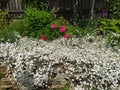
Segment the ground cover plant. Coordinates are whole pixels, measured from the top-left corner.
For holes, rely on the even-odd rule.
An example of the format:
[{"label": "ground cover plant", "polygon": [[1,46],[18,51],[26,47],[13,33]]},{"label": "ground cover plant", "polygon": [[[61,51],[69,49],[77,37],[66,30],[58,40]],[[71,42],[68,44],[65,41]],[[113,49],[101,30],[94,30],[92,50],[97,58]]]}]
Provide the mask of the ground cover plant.
[{"label": "ground cover plant", "polygon": [[[101,37],[102,36],[95,37],[88,35],[87,36],[82,38],[82,41],[77,38],[72,38],[66,41],[65,39],[58,39],[51,42],[31,40],[31,39],[25,37],[21,38],[19,42],[11,43],[5,42],[7,43],[1,43],[0,53],[0,57],[5,59],[7,62],[7,60],[11,63],[8,69],[12,72],[14,77],[14,81],[12,82],[16,82],[19,81],[21,85],[25,85],[30,89],[28,90],[33,90],[36,88],[44,87],[48,87],[48,80],[50,80],[54,72],[55,73],[59,73],[60,68],[56,65],[61,65],[61,63],[64,67],[63,73],[64,72],[65,74],[67,79],[71,81],[71,82],[75,84],[75,88],[78,88],[78,90],[81,88],[87,88],[91,90],[93,89],[98,90],[119,90],[120,86],[120,70],[119,72],[120,66],[120,50],[118,47],[117,52],[113,51],[113,49],[109,47],[106,47],[107,43],[106,40]],[[90,41],[92,38],[93,42]]]}]

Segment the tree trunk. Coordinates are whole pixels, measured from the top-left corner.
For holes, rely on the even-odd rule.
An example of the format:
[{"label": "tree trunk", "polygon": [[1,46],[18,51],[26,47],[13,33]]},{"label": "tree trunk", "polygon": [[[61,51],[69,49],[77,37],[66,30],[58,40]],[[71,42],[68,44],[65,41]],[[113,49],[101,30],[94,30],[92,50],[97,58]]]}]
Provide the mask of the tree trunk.
[{"label": "tree trunk", "polygon": [[93,19],[94,15],[94,10],[95,0],[92,0],[92,4],[91,7],[92,5],[91,10],[91,17],[89,18]]},{"label": "tree trunk", "polygon": [[72,23],[76,24],[75,19],[77,16],[77,12],[78,0],[72,0],[73,2],[73,12],[74,22]]}]

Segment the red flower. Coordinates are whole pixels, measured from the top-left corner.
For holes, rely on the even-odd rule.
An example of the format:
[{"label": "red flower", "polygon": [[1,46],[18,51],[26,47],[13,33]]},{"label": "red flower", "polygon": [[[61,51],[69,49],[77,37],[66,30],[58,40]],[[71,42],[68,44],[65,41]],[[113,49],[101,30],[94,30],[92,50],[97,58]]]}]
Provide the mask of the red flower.
[{"label": "red flower", "polygon": [[68,34],[64,34],[63,37],[64,39],[68,39],[69,37],[69,35]]},{"label": "red flower", "polygon": [[56,24],[52,24],[51,27],[53,29],[54,29],[58,26]]},{"label": "red flower", "polygon": [[65,32],[66,29],[65,26],[61,26],[59,30],[61,32]]},{"label": "red flower", "polygon": [[40,39],[44,41],[46,40],[46,36],[41,36]]}]

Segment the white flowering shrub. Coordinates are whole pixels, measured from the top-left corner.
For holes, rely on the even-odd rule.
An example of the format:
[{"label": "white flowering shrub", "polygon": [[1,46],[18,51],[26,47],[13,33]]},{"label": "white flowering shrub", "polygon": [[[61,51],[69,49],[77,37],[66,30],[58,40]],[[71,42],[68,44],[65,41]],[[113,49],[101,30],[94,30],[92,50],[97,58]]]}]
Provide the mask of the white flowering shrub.
[{"label": "white flowering shrub", "polygon": [[[120,86],[120,51],[119,47],[117,50],[119,51],[115,51],[110,47],[106,47],[106,40],[99,36],[97,37],[92,36],[88,35],[89,36],[84,37],[80,40],[77,38],[71,38],[66,41],[67,40],[59,39],[55,40],[51,42],[42,41],[38,41],[26,38],[20,38],[19,42],[12,43],[8,43],[8,42],[4,43],[0,43],[0,58],[4,58],[5,62],[9,60],[10,64],[7,70],[13,73],[13,82],[18,82],[22,85],[28,86],[29,90],[33,90],[36,88],[48,87],[49,83],[49,80],[56,74],[61,72],[66,74],[66,79],[75,84],[75,90],[119,90]],[[62,66],[62,70],[60,69]]]}]

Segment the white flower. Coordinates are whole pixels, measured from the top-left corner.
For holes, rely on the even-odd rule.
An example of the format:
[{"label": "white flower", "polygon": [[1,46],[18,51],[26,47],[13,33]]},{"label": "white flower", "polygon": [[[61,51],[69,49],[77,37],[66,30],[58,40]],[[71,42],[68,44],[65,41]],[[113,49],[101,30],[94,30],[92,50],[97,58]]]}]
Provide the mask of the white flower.
[{"label": "white flower", "polygon": [[[13,77],[14,81],[18,81],[21,83],[19,84],[27,85],[30,89],[31,85],[33,87],[38,87],[47,86],[47,82],[49,78],[51,78],[52,73],[59,69],[60,69],[59,65],[62,61],[64,67],[66,76],[68,76],[68,78],[70,78],[73,83],[77,80],[80,85],[75,86],[75,90],[85,90],[84,86],[88,85],[92,89],[93,87],[99,90],[106,90],[106,88],[110,89],[111,90],[120,90],[115,88],[119,88],[118,81],[120,78],[120,52],[113,52],[112,48],[110,46],[109,48],[105,47],[107,43],[105,39],[100,37],[94,37],[89,35],[85,37],[83,37],[81,41],[77,38],[73,38],[66,41],[62,39],[58,39],[51,42],[33,40],[26,37],[22,39],[19,35],[20,39],[19,42],[13,43],[7,43],[9,42],[4,43],[0,43],[0,58],[4,58],[6,63],[8,61],[11,63],[8,68],[9,72],[13,72]],[[93,42],[88,41],[92,38]],[[108,84],[112,85],[108,87],[107,88]],[[105,87],[102,86],[104,83]]]}]

